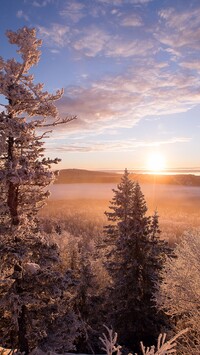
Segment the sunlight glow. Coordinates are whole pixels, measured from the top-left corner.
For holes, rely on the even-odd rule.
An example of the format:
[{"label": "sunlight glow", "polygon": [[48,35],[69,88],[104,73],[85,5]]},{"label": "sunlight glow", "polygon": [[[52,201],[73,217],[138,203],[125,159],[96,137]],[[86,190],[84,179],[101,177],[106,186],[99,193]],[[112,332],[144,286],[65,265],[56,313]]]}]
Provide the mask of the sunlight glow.
[{"label": "sunlight glow", "polygon": [[161,172],[166,168],[166,164],[164,156],[160,153],[158,152],[154,152],[149,155],[147,163],[147,169],[152,172],[157,172],[157,173]]}]

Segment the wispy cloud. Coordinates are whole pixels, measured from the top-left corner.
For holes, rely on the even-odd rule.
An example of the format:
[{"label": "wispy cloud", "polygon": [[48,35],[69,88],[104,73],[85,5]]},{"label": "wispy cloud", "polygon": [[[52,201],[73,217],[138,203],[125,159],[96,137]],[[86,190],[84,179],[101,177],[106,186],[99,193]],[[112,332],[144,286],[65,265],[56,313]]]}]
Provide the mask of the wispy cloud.
[{"label": "wispy cloud", "polygon": [[164,44],[170,47],[174,48],[181,53],[182,50],[187,49],[195,49],[200,50],[200,44],[199,40],[200,36],[200,8],[196,8],[191,10],[187,9],[181,12],[176,10],[173,8],[167,8],[159,11],[160,20],[161,22],[161,26],[159,26],[159,30],[156,35],[157,39]]},{"label": "wispy cloud", "polygon": [[51,46],[60,47],[66,47],[69,42],[69,35],[70,29],[68,26],[55,23],[56,24],[52,24],[51,27],[48,28],[43,26],[37,26],[37,29],[39,33],[39,36],[44,40],[44,44],[45,44],[51,47]]},{"label": "wispy cloud", "polygon": [[157,50],[156,48],[155,41],[150,39],[147,40],[143,39],[143,40],[124,38],[118,35],[113,36],[112,34],[94,25],[85,28],[81,30],[73,30],[68,26],[58,24],[54,22],[49,28],[42,26],[37,26],[38,31],[40,36],[44,39],[44,44],[48,46],[63,47],[70,47],[76,51],[81,55],[85,55],[87,57],[105,56],[106,57],[127,58],[135,56],[144,56],[148,53],[152,54]]},{"label": "wispy cloud", "polygon": [[199,59],[195,59],[189,60],[189,59],[182,62],[180,62],[180,66],[181,66],[188,69],[193,70],[200,72],[200,63]]},{"label": "wispy cloud", "polygon": [[107,4],[111,6],[114,6],[112,5],[117,6],[122,5],[122,1],[124,0],[97,0],[97,3],[103,4]]},{"label": "wispy cloud", "polygon": [[135,4],[147,4],[155,0],[127,0],[130,2],[128,3]]},{"label": "wispy cloud", "polygon": [[67,18],[71,20],[76,23],[80,21],[79,20],[85,16],[84,12],[83,14],[83,8],[84,10],[85,6],[83,3],[76,1],[72,1],[74,2],[65,3],[65,4],[62,10],[60,10],[60,14],[63,18]]},{"label": "wispy cloud", "polygon": [[25,14],[23,10],[18,10],[16,14],[17,18],[22,19],[26,20],[24,21],[29,21],[29,16],[26,14]]},{"label": "wispy cloud", "polygon": [[186,143],[192,140],[188,137],[173,137],[167,140],[151,141],[138,141],[134,139],[126,140],[121,140],[103,141],[105,142],[97,141],[91,141],[87,143],[83,142],[72,142],[62,145],[58,147],[56,142],[52,143],[49,143],[49,147],[47,144],[47,149],[52,149],[52,147],[55,151],[80,152],[95,152],[99,151],[114,152],[125,152],[134,151],[139,148],[150,147],[159,147],[165,145],[180,143]]},{"label": "wispy cloud", "polygon": [[[59,13],[61,20],[66,19],[68,24],[67,26],[62,25],[58,22],[46,27],[42,25],[38,26],[39,31],[41,35],[45,40],[45,44],[52,46],[53,42],[57,46],[67,46],[79,53],[88,57],[94,57],[98,56],[127,58],[137,55],[142,55],[146,54],[148,50],[152,50],[156,48],[156,42],[154,38],[147,35],[145,38],[137,38],[137,30],[130,35],[126,30],[126,27],[135,28],[141,27],[144,23],[140,13],[138,13],[136,5],[148,4],[149,0],[126,0],[126,5],[130,5],[130,11],[123,7],[124,3],[122,0],[96,0],[92,2],[85,2],[74,0],[73,2],[67,1],[63,2]],[[68,36],[66,41],[66,30],[70,25],[70,41]],[[101,22],[96,20],[97,17],[101,18]],[[81,25],[79,21],[85,18]],[[120,28],[124,30],[122,34]]]},{"label": "wispy cloud", "polygon": [[[102,4],[107,4],[111,6],[115,5],[113,6],[119,6],[123,5],[124,1],[125,0],[98,0],[96,1]],[[153,0],[126,0],[126,4],[146,4],[152,1],[155,1]]]},{"label": "wispy cloud", "polygon": [[121,57],[126,58],[133,57],[144,56],[151,52],[151,54],[156,50],[155,47],[155,43],[151,40],[126,40],[119,37],[118,38],[116,37],[108,43],[107,47],[104,49],[105,55],[112,57]]},{"label": "wispy cloud", "polygon": [[184,112],[200,102],[200,87],[199,78],[194,75],[190,75],[187,71],[170,72],[170,68],[165,68],[165,72],[159,65],[157,67],[155,62],[145,63],[141,62],[140,65],[129,70],[126,74],[115,77],[108,77],[94,83],[89,88],[79,87],[70,87],[66,88],[65,95],[58,103],[59,110],[62,116],[67,112],[75,113],[79,117],[74,128],[82,127],[87,130],[91,127],[96,131],[103,128],[106,132],[109,126],[113,129],[121,127],[132,127],[141,119],[148,116],[154,117],[172,113]]},{"label": "wispy cloud", "polygon": [[140,16],[135,14],[131,14],[131,15],[124,16],[122,20],[121,21],[121,25],[127,27],[138,27],[143,25],[143,22]]},{"label": "wispy cloud", "polygon": [[108,34],[103,30],[95,26],[91,26],[91,27],[84,29],[81,33],[78,39],[71,43],[72,46],[75,50],[80,51],[86,55],[86,56],[93,57],[105,50],[104,49],[108,41],[110,40],[111,36]]},{"label": "wispy cloud", "polygon": [[45,7],[50,3],[54,2],[54,0],[42,0],[38,1],[34,0],[32,3],[33,6],[36,7]]},{"label": "wispy cloud", "polygon": [[80,34],[78,39],[73,42],[71,42],[71,46],[76,50],[89,57],[94,57],[98,55],[109,57],[113,57],[120,58],[118,57],[126,58],[136,56],[144,56],[149,52],[153,53],[156,49],[154,41],[150,39],[148,40],[141,40],[129,38],[124,38],[118,34],[114,36],[104,30],[101,29],[96,26],[90,26],[92,27],[85,28]]}]

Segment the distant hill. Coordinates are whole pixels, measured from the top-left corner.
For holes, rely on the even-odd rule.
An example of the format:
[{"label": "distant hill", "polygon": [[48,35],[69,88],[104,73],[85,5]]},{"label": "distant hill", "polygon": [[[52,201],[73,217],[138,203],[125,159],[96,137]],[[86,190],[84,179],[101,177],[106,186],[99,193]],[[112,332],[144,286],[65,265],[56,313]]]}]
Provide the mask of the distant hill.
[{"label": "distant hill", "polygon": [[141,183],[151,183],[149,184],[155,183],[160,184],[175,185],[194,186],[200,186],[200,176],[198,176],[191,174],[182,174],[164,175],[144,174],[130,174],[130,178],[138,180]]},{"label": "distant hill", "polygon": [[[83,183],[119,183],[121,179],[122,175],[114,172],[106,172],[94,171],[78,169],[64,169],[60,171],[59,175],[55,183],[58,184],[62,184]],[[189,174],[160,175],[148,174],[135,174],[131,173],[130,178],[144,184],[146,183],[151,184],[155,183],[160,184],[180,185],[189,186],[200,186],[200,176]]]},{"label": "distant hill", "polygon": [[111,183],[115,182],[117,183],[121,180],[121,175],[116,173],[109,173],[105,172],[93,171],[78,169],[63,169],[65,170],[60,170],[59,175],[55,183],[60,184],[64,184],[69,183],[67,184],[74,183]]}]

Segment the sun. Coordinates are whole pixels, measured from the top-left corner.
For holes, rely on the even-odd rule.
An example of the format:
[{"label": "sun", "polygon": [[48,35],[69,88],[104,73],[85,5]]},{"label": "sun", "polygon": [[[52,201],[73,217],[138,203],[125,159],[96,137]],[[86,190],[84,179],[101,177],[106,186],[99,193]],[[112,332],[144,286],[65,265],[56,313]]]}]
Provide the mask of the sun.
[{"label": "sun", "polygon": [[166,164],[164,156],[160,153],[158,152],[153,152],[149,155],[147,163],[147,168],[150,172],[154,172],[159,173],[163,171],[166,167]]}]

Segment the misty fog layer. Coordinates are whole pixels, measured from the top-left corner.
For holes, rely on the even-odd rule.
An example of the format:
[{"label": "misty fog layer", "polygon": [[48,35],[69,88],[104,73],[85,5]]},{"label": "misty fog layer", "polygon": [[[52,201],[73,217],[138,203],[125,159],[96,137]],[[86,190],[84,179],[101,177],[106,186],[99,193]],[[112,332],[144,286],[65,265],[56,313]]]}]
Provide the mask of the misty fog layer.
[{"label": "misty fog layer", "polygon": [[[50,190],[51,194],[50,199],[60,200],[71,199],[110,199],[113,194],[112,189],[116,189],[116,184],[110,183],[101,184],[101,183],[94,184],[86,183],[80,184],[67,184],[51,185]],[[199,198],[200,196],[200,188],[198,187],[187,186],[167,185],[161,185],[141,184],[142,191],[147,199],[150,198],[155,200],[159,199],[165,199],[170,200],[179,199],[181,200]]]}]

